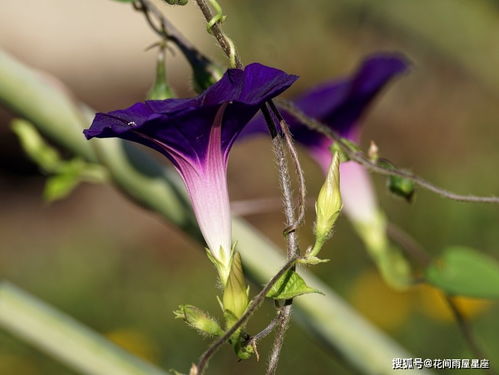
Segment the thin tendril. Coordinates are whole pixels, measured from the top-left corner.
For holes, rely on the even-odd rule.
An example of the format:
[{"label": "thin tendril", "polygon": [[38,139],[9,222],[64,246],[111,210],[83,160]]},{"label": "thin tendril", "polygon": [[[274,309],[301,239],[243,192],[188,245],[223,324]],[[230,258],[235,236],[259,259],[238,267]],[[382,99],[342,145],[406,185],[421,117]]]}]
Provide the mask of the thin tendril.
[{"label": "thin tendril", "polygon": [[[236,68],[242,68],[242,64],[233,43],[231,48],[231,42],[227,35],[222,31],[219,20],[209,27],[210,32],[216,39],[218,43],[226,55],[229,59],[232,66]],[[197,3],[205,18],[209,25],[215,17],[211,9],[206,0],[196,0]],[[216,5],[212,4],[214,0],[208,0],[217,12],[217,4],[219,7],[219,4],[215,2]],[[217,13],[221,15],[221,7]]]}]

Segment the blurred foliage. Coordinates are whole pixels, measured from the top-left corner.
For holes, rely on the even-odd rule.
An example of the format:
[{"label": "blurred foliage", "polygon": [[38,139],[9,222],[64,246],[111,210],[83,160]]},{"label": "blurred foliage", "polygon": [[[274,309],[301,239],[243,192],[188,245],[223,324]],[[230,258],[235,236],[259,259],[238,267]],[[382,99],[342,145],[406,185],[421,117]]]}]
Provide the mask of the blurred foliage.
[{"label": "blurred foliage", "polygon": [[486,256],[475,250],[464,247],[450,247],[445,250],[442,256],[436,259],[426,270],[426,278],[428,282],[446,292],[450,295],[456,295],[476,297],[495,299],[499,299],[499,265],[493,258]]}]

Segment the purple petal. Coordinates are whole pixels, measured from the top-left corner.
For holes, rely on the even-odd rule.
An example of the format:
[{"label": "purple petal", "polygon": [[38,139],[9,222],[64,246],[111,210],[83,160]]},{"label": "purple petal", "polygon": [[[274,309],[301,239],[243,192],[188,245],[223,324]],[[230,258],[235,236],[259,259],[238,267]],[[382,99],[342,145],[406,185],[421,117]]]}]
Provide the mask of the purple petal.
[{"label": "purple petal", "polygon": [[[171,149],[191,160],[199,160],[205,157],[211,127],[218,109],[224,103],[230,102],[223,119],[221,144],[225,157],[237,136],[263,103],[278,95],[292,84],[298,78],[282,71],[256,63],[247,66],[245,70],[231,69],[226,72],[222,79],[196,98],[188,99],[170,99],[162,101],[148,101],[144,103],[138,103],[124,110],[97,114],[90,128],[84,131],[85,137],[118,137],[144,144],[161,152],[175,162],[171,154]],[[167,149],[161,145],[168,145]]]},{"label": "purple petal", "polygon": [[352,131],[365,111],[381,90],[396,76],[406,71],[409,65],[407,60],[400,55],[388,54],[379,54],[367,58],[353,76],[348,79],[326,83],[299,97],[296,101],[297,106],[308,115],[323,122],[344,136],[348,136]]},{"label": "purple petal", "polygon": [[[378,54],[367,58],[351,77],[343,79],[331,81],[316,87],[297,98],[294,102],[305,114],[324,123],[345,137],[353,137],[357,132],[356,128],[361,118],[380,91],[394,78],[408,69],[409,64],[407,59],[400,55],[394,54]],[[329,142],[324,142],[324,136],[308,128],[299,122],[290,114],[285,111],[281,111],[284,117],[289,124],[296,140],[306,146],[311,147],[322,147]],[[257,116],[244,131],[243,136],[266,132],[266,125],[261,115]]]}]

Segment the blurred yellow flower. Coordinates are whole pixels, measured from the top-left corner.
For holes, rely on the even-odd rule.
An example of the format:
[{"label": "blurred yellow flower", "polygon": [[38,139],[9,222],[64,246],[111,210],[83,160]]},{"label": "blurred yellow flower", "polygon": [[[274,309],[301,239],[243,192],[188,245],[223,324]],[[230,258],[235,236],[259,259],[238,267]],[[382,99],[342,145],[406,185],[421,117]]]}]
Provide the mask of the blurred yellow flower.
[{"label": "blurred yellow flower", "polygon": [[355,280],[350,293],[349,300],[356,309],[369,320],[385,330],[395,330],[404,324],[408,318],[411,312],[413,295],[411,291],[397,291],[387,285],[375,270],[368,270],[363,273]]},{"label": "blurred yellow flower", "polygon": [[[421,312],[434,319],[445,322],[453,322],[454,318],[451,310],[442,293],[436,288],[427,285],[418,287]],[[491,300],[470,298],[464,297],[453,297],[454,301],[464,317],[471,319],[476,317],[487,310],[492,304]]]},{"label": "blurred yellow flower", "polygon": [[158,355],[158,349],[155,343],[151,339],[141,332],[137,330],[129,328],[124,328],[109,332],[105,336],[111,341],[122,348],[135,355],[151,362],[156,362]]}]

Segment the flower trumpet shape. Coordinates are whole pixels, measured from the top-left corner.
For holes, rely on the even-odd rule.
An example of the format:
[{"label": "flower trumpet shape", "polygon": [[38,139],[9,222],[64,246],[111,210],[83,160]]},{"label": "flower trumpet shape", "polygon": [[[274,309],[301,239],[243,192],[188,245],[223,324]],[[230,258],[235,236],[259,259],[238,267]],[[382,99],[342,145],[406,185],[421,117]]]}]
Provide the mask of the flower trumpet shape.
[{"label": "flower trumpet shape", "polygon": [[247,66],[244,70],[238,69],[229,69],[219,81],[195,98],[158,100],[137,103],[126,109],[105,113],[97,113],[92,125],[83,132],[88,139],[95,137],[103,138],[116,137],[140,143],[159,151],[171,161],[181,176],[187,189],[197,221],[212,257],[216,262],[224,286],[230,273],[231,251],[231,224],[226,175],[229,152],[236,138],[263,103],[278,95],[289,87],[298,78],[282,71],[256,63]]}]

